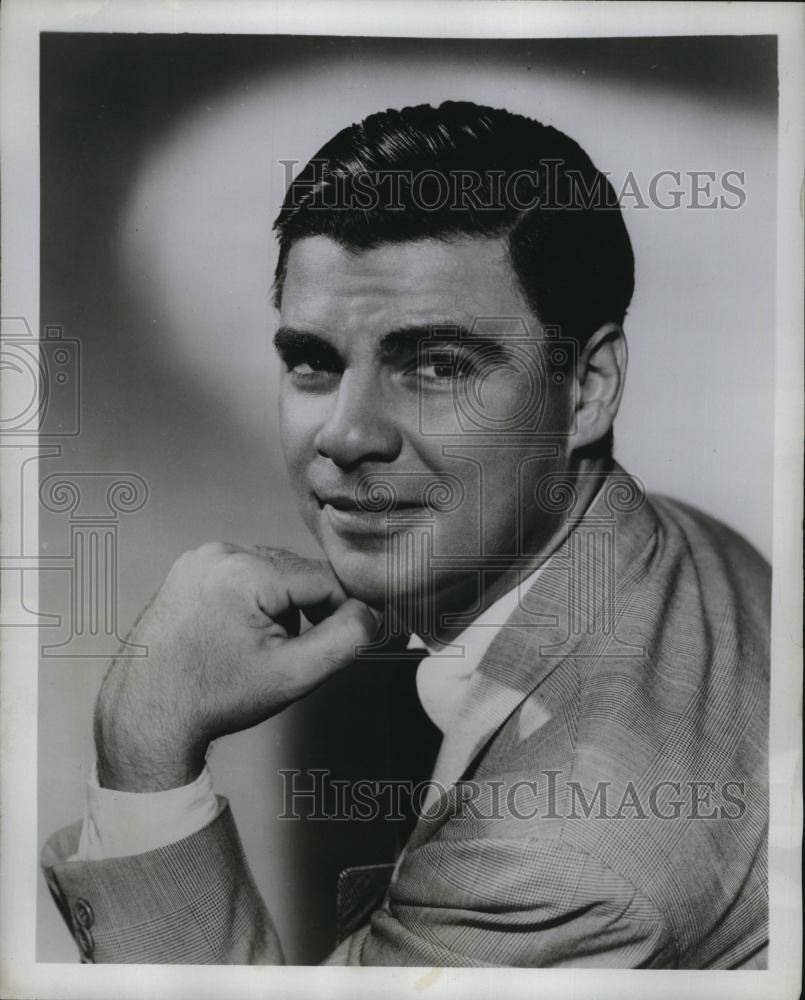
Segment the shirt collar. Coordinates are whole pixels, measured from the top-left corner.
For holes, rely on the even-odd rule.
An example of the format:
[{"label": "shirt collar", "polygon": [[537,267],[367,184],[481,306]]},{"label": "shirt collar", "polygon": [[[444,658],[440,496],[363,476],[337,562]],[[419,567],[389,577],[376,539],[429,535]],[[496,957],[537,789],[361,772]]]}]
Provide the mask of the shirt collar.
[{"label": "shirt collar", "polygon": [[[429,643],[414,633],[408,640],[408,649],[427,649],[429,657],[439,658],[448,657],[452,659],[459,655],[466,662],[472,657],[475,667],[499,630],[518,605],[521,595],[528,592],[547,564],[547,560],[488,607],[451,642],[451,647],[457,647],[455,652],[448,651],[440,652],[444,647],[432,642]],[[457,650],[463,648],[463,654]]]},{"label": "shirt collar", "polygon": [[[451,646],[464,647],[463,659],[468,663],[472,659],[473,668],[479,664],[482,657],[503,625],[518,606],[520,595],[528,592],[550,561],[552,553],[528,576],[507,592],[485,610],[452,641]],[[426,649],[428,653],[427,659],[448,657],[453,658],[457,653],[440,652],[444,647],[432,642],[428,642],[416,634],[411,634],[407,645],[407,649]],[[585,509],[589,510],[596,502],[603,488],[601,484]]]}]

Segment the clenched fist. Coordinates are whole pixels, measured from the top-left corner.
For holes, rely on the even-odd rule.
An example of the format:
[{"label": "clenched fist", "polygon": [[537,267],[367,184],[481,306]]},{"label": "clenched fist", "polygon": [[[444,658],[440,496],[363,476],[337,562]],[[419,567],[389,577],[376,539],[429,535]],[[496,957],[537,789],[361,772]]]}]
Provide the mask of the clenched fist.
[{"label": "clenched fist", "polygon": [[[365,604],[346,596],[328,563],[308,560],[283,550],[212,543],[185,554],[174,564],[161,589],[134,626],[130,640],[148,647],[147,658],[114,660],[101,686],[95,712],[95,737],[100,783],[106,787],[141,792],[167,789],[191,782],[201,771],[210,740],[250,727],[272,716],[354,660],[357,646],[372,641],[378,620]],[[314,626],[300,636],[300,611]]]}]

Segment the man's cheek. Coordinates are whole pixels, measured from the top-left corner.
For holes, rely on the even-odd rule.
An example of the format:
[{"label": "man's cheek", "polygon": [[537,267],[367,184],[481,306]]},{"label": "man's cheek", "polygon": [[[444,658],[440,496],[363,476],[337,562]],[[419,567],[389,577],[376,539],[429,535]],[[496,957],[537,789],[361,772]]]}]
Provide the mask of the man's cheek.
[{"label": "man's cheek", "polygon": [[313,444],[315,432],[306,428],[301,419],[301,414],[297,416],[293,409],[281,406],[279,427],[280,433],[280,441],[286,465],[295,487],[299,488],[302,484],[306,466],[312,450],[315,450]]},{"label": "man's cheek", "polygon": [[284,447],[290,448],[295,447],[300,439],[300,428],[304,427],[310,416],[310,409],[305,407],[300,399],[300,394],[287,384],[283,384],[280,391],[278,412],[280,437]]}]

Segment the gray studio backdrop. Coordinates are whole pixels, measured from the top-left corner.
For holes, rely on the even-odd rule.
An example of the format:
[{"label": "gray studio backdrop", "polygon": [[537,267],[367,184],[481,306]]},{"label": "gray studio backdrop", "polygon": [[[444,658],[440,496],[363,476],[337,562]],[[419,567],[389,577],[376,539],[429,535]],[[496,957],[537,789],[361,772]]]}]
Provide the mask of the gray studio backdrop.
[{"label": "gray studio backdrop", "polygon": [[[637,289],[626,327],[631,349],[628,385],[617,432],[617,458],[650,487],[712,512],[746,535],[767,556],[771,548],[775,289],[776,59],[773,38],[708,38],[509,41],[69,34],[41,36],[41,321],[80,352],[80,401],[53,394],[57,453],[37,463],[44,489],[40,523],[42,551],[51,561],[41,576],[41,609],[62,618],[42,631],[39,732],[39,839],[81,815],[84,783],[92,761],[91,718],[93,701],[115,633],[122,637],[181,551],[213,539],[281,545],[315,555],[285,478],[275,422],[278,366],[270,345],[276,321],[269,292],[276,251],[270,229],[287,180],[283,161],[306,161],[335,130],[380,108],[461,98],[506,107],[556,125],[578,139],[619,190],[632,172],[638,192],[623,199],[637,260]],[[259,727],[215,746],[211,761],[217,788],[231,799],[256,880],[269,901],[291,963],[317,962],[332,943],[336,872],[341,865],[378,859],[370,836],[346,834],[332,825],[283,821],[279,768],[329,767],[339,754],[328,742],[328,723],[341,700],[361,696],[349,679]],[[75,950],[41,881],[38,959],[74,961]],[[666,210],[652,203],[647,188],[660,171],[680,171],[681,206]],[[720,180],[729,170],[742,173],[740,208],[692,208],[725,194]],[[79,597],[91,572],[103,583],[90,618],[76,619]],[[673,205],[674,179],[666,175],[655,189],[657,199]],[[81,502],[52,490],[59,478],[72,478]],[[80,405],[80,434],[68,434],[73,406]],[[716,184],[691,179],[691,171],[714,172]]]}]

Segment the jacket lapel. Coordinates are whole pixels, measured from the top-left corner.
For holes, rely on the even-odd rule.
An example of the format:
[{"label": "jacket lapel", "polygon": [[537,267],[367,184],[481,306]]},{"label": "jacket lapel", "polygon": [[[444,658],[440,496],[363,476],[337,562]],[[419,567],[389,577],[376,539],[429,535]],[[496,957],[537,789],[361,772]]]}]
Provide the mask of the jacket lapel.
[{"label": "jacket lapel", "polygon": [[547,559],[543,571],[496,636],[470,680],[457,720],[444,737],[433,773],[433,785],[424,804],[426,810],[467,773],[468,769],[496,732],[557,666],[568,658],[642,655],[643,649],[622,644],[617,635],[617,612],[624,593],[644,571],[646,561],[636,558],[645,551],[657,524],[648,506],[643,486],[616,465],[604,482],[592,506],[570,529],[562,545]]}]

